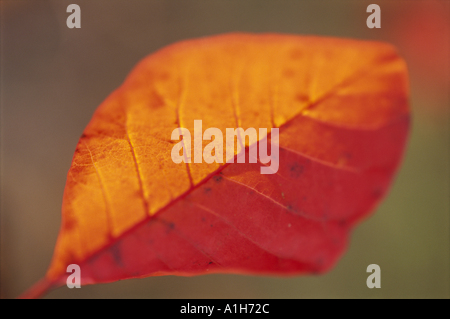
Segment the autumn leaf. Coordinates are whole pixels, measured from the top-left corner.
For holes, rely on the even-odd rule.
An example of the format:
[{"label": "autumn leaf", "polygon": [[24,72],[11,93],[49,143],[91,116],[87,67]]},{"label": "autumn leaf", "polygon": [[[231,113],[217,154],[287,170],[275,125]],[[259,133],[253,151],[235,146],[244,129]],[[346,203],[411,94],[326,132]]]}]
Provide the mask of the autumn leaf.
[{"label": "autumn leaf", "polygon": [[[409,127],[408,86],[406,66],[393,47],[385,43],[343,39],[273,34],[229,34],[180,42],[167,47],[149,56],[139,63],[120,88],[113,92],[99,107],[79,140],[67,178],[62,210],[62,224],[51,265],[44,279],[23,296],[34,297],[66,283],[68,264],[80,264],[82,285],[109,282],[129,278],[164,275],[188,276],[212,273],[228,273],[270,275],[289,275],[322,273],[331,269],[345,250],[352,228],[372,211],[386,193],[402,157]],[[178,128],[194,129],[194,119],[203,121],[203,131],[212,126],[225,132],[226,128],[279,128],[279,168],[275,174],[261,174],[262,163],[173,163],[171,151],[177,141],[170,140],[172,131]],[[271,132],[259,138],[271,143]],[[247,158],[251,146],[247,140],[245,150]],[[204,147],[211,141],[202,141]]]}]

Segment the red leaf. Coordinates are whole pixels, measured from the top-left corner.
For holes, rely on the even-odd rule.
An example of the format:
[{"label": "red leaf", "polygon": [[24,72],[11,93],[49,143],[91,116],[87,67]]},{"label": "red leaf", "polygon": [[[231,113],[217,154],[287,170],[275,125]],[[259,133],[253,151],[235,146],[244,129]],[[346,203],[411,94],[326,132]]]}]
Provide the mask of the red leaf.
[{"label": "red leaf", "polygon": [[[123,85],[101,104],[79,141],[68,176],[63,203],[63,221],[53,260],[45,279],[25,296],[36,296],[50,288],[65,284],[67,266],[74,263],[81,266],[82,284],[109,282],[127,278],[163,275],[195,275],[209,273],[229,273],[283,275],[321,273],[331,269],[345,250],[351,228],[371,212],[386,192],[402,155],[409,126],[406,65],[390,45],[376,42],[270,34],[229,34],[174,44],[144,59],[129,76]],[[279,128],[279,170],[274,174],[260,174],[261,163],[248,163],[249,143],[246,144],[246,163],[210,164],[205,163],[175,164],[171,157],[171,132],[178,127],[188,128],[192,132],[195,119],[203,120],[203,128],[216,127],[225,132],[225,128]]]}]

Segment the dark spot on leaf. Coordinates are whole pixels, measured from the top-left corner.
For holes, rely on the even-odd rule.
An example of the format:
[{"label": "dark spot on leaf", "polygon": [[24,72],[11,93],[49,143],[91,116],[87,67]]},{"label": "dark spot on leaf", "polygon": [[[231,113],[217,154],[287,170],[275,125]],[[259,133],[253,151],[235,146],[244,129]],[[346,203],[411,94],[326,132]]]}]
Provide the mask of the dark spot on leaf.
[{"label": "dark spot on leaf", "polygon": [[286,207],[288,211],[295,213],[298,213],[298,210],[294,205],[288,204]]},{"label": "dark spot on leaf", "polygon": [[290,171],[290,177],[293,178],[297,178],[303,173],[304,167],[296,162],[292,164],[289,169]]},{"label": "dark spot on leaf", "polygon": [[107,132],[107,130],[99,128],[95,130],[95,134],[98,135],[108,135]]},{"label": "dark spot on leaf", "polygon": [[347,159],[351,159],[352,158],[352,154],[348,152],[344,152],[340,155],[343,157]]},{"label": "dark spot on leaf", "polygon": [[383,192],[383,188],[382,187],[378,187],[373,190],[373,194],[374,198],[380,198],[382,196]]},{"label": "dark spot on leaf", "polygon": [[111,249],[109,249],[112,255],[114,262],[120,267],[124,267],[122,260],[121,253],[121,252],[118,246],[116,245],[114,245],[109,248]]},{"label": "dark spot on leaf", "polygon": [[70,215],[67,215],[67,216],[63,225],[64,225],[64,228],[69,231],[70,230],[76,227],[77,223],[76,219]]},{"label": "dark spot on leaf", "polygon": [[209,264],[209,265],[213,263],[211,260],[208,264]]},{"label": "dark spot on leaf", "polygon": [[217,176],[217,175],[213,177],[213,180],[218,183],[222,181],[223,178],[221,176]]},{"label": "dark spot on leaf", "polygon": [[166,227],[166,233],[170,233],[175,227],[175,223],[171,222],[162,221],[164,225],[165,223]]},{"label": "dark spot on leaf", "polygon": [[212,188],[208,187],[207,186],[204,190],[204,193],[207,194],[211,192]]},{"label": "dark spot on leaf", "polygon": [[306,95],[301,94],[297,94],[295,97],[295,99],[299,102],[305,102],[309,101],[309,97]]},{"label": "dark spot on leaf", "polygon": [[295,206],[295,204],[288,204],[286,207],[287,210],[292,213],[303,216],[307,214],[306,213],[302,211],[302,210]]},{"label": "dark spot on leaf", "polygon": [[[100,254],[96,254],[92,255],[87,261],[90,263],[88,264],[95,264],[100,256],[102,255]],[[70,253],[69,251],[70,256],[69,260],[75,260],[77,259],[73,259],[76,258],[71,251]]]},{"label": "dark spot on leaf", "polygon": [[158,93],[153,90],[151,90],[148,94],[149,103],[149,107],[154,109],[157,108],[163,107],[165,104],[163,99]]}]

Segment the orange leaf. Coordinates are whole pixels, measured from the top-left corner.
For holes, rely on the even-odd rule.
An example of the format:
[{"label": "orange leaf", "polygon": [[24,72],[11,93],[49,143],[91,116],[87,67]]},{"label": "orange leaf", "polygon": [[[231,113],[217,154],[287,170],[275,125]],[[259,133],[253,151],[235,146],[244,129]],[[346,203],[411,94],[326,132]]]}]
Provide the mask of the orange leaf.
[{"label": "orange leaf", "polygon": [[[45,279],[28,296],[35,296],[51,287],[65,284],[68,264],[78,264],[81,268],[82,284],[109,282],[127,278],[163,275],[195,275],[209,273],[231,273],[285,275],[319,273],[329,270],[345,250],[349,234],[354,224],[368,215],[386,192],[403,153],[409,125],[407,68],[392,46],[383,43],[341,39],[271,34],[229,34],[181,42],[165,48],[141,61],[122,85],[100,105],[79,141],[67,179],[62,208],[63,221],[52,262]],[[262,162],[248,163],[249,145],[246,141],[246,163],[173,163],[171,151],[177,141],[171,141],[171,132],[181,126],[194,132],[194,121],[202,119],[203,129],[214,127],[225,133],[226,128],[279,128],[279,170],[274,174],[261,174]],[[203,141],[204,148],[210,141]]]}]

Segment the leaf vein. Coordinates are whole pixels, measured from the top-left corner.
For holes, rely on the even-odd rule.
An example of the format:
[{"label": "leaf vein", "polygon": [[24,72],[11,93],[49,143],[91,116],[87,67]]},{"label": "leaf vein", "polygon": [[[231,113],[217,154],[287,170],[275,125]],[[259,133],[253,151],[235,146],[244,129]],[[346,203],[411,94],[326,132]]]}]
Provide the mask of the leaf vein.
[{"label": "leaf vein", "polygon": [[112,222],[111,217],[112,219],[111,210],[111,205],[109,201],[105,185],[98,168],[96,164],[95,163],[92,153],[86,142],[82,141],[88,151],[89,152],[91,161],[96,173],[102,192],[103,197],[105,202],[105,213],[107,218],[108,232],[108,236],[110,239],[113,238],[112,229]]},{"label": "leaf vein", "polygon": [[[128,129],[128,124],[126,121],[125,128],[126,136],[128,144],[129,144],[134,163],[139,185],[139,188],[144,205],[145,210],[148,215],[150,215],[150,206],[146,197],[144,189],[144,185],[142,175],[140,171],[139,166],[137,160],[136,153],[133,145],[129,136]],[[128,122],[128,117],[127,120]]]}]

